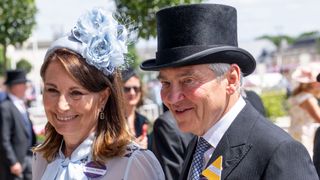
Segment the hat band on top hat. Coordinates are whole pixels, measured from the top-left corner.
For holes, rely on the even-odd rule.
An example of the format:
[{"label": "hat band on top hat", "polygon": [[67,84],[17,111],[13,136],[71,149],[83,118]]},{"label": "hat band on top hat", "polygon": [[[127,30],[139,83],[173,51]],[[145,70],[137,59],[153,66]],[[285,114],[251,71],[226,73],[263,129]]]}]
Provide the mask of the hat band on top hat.
[{"label": "hat band on top hat", "polygon": [[165,64],[169,62],[173,62],[180,59],[190,56],[194,54],[205,50],[210,48],[217,47],[217,46],[199,45],[195,46],[191,45],[190,46],[186,46],[180,47],[164,50],[162,50],[156,53],[156,65],[161,65]]}]

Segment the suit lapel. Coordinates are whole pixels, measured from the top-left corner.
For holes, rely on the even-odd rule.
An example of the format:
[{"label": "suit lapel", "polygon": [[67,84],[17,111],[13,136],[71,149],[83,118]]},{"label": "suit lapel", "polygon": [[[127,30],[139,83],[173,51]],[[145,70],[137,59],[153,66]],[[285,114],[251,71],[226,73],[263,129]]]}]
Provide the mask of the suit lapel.
[{"label": "suit lapel", "polygon": [[223,136],[216,148],[209,161],[207,165],[208,166],[214,162],[219,156],[223,155],[223,163],[222,178],[220,179],[225,179],[234,169],[237,166],[250,150],[252,146],[248,141],[248,138],[250,134],[250,130],[254,124],[256,120],[251,120],[256,118],[251,118],[251,108],[254,108],[250,105],[246,104],[243,110],[239,114],[226,132]]},{"label": "suit lapel", "polygon": [[240,144],[237,146],[231,146],[228,142],[228,138],[224,138],[219,144],[215,150],[209,161],[207,165],[208,166],[214,162],[219,156],[222,156],[223,158],[223,162],[222,179],[225,179],[232,171],[236,166],[245,156],[250,149],[251,147],[251,145],[244,144]]},{"label": "suit lapel", "polygon": [[27,137],[29,136],[28,134],[28,130],[26,126],[23,121],[24,121],[23,117],[24,118],[20,111],[18,110],[14,103],[10,100],[11,106],[13,110],[14,114],[13,112],[13,117],[15,120],[16,122],[17,120],[17,124],[20,124],[21,128],[24,129],[24,132]]},{"label": "suit lapel", "polygon": [[191,141],[188,146],[187,150],[187,154],[183,164],[179,179],[180,180],[186,180],[188,176],[189,170],[191,165],[194,152],[196,148],[197,142],[197,136],[195,136]]}]

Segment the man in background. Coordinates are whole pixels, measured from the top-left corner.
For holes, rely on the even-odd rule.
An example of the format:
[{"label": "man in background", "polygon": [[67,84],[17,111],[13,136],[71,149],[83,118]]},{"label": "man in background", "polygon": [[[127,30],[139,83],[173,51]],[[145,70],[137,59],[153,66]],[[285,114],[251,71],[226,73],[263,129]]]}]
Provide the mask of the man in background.
[{"label": "man in background", "polygon": [[31,147],[36,144],[36,137],[32,127],[32,123],[29,118],[24,99],[25,93],[27,87],[26,85],[27,81],[25,72],[22,70],[10,70],[6,72],[6,79],[4,83],[7,87],[7,91],[6,96],[0,104],[0,174],[0,180],[32,180],[31,168],[32,154]]}]

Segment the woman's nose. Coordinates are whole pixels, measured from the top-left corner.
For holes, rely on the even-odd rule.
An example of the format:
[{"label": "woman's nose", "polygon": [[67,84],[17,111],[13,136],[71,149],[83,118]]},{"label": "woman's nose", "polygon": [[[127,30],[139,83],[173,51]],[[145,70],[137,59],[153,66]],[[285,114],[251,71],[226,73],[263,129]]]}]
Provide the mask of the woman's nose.
[{"label": "woman's nose", "polygon": [[60,110],[64,111],[69,110],[70,106],[66,96],[65,95],[61,95],[59,98],[58,105],[59,110]]}]

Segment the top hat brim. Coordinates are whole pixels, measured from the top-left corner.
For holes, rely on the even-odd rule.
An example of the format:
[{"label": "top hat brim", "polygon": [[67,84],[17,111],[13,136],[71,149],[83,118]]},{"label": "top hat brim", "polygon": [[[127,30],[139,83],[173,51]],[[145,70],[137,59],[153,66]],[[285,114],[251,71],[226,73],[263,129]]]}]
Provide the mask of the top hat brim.
[{"label": "top hat brim", "polygon": [[159,64],[156,59],[150,59],[143,62],[140,66],[141,69],[148,71],[157,71],[163,68],[174,67],[178,67],[192,65],[200,64],[223,63],[232,64],[236,64],[240,67],[242,72],[245,77],[250,74],[255,70],[256,64],[255,60],[251,54],[245,50],[237,47],[229,46],[220,46],[218,47],[213,47],[193,54],[177,60],[166,63]]},{"label": "top hat brim", "polygon": [[30,80],[24,79],[18,79],[9,81],[8,80],[3,83],[6,85],[13,85],[22,83],[26,83]]}]

